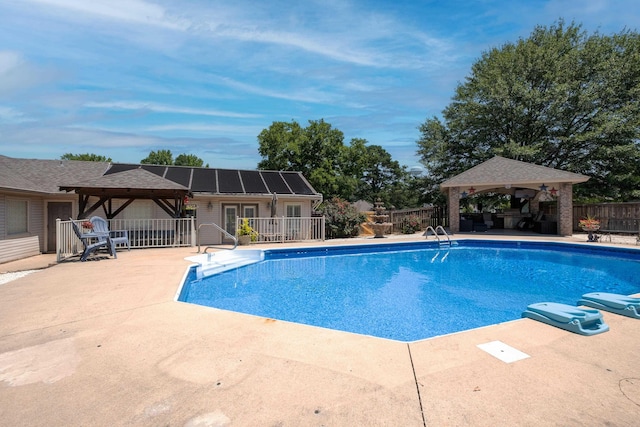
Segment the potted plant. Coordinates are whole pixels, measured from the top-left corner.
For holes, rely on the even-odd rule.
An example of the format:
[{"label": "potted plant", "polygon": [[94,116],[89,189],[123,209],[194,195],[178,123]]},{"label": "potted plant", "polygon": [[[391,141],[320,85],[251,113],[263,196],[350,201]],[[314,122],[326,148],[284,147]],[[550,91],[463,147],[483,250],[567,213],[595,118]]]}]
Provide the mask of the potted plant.
[{"label": "potted plant", "polygon": [[578,224],[583,230],[588,232],[588,242],[596,242],[599,240],[599,236],[595,235],[594,232],[600,230],[600,221],[591,216],[587,216],[586,218],[580,220]]},{"label": "potted plant", "polygon": [[243,218],[240,226],[237,231],[238,239],[238,244],[243,245],[248,245],[252,242],[257,240],[258,234],[254,229],[250,226],[248,218]]},{"label": "potted plant", "polygon": [[600,221],[591,216],[587,216],[586,218],[580,220],[578,224],[584,231],[595,231],[599,230],[600,226]]}]

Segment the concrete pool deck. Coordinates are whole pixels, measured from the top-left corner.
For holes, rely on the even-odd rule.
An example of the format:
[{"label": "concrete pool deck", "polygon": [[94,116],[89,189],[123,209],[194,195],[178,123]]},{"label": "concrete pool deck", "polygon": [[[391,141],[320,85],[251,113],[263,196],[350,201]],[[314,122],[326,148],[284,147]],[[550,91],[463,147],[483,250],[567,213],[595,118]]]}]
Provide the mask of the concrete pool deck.
[{"label": "concrete pool deck", "polygon": [[[566,426],[599,425],[622,426],[637,425],[640,414],[640,321],[603,312],[611,331],[587,338],[528,319],[524,319],[409,344],[174,302],[175,294],[189,264],[184,258],[196,254],[197,247],[124,251],[118,253],[118,259],[105,258],[87,262],[63,262],[0,285],[0,424],[40,426],[161,426],[322,426],[561,425]],[[499,340],[531,357],[507,364],[476,346]],[[0,265],[0,272],[37,269],[48,266],[54,259],[51,254]],[[327,243],[381,243],[370,238]],[[457,238],[499,238],[494,236],[459,234]],[[586,236],[552,240],[584,241]]]}]

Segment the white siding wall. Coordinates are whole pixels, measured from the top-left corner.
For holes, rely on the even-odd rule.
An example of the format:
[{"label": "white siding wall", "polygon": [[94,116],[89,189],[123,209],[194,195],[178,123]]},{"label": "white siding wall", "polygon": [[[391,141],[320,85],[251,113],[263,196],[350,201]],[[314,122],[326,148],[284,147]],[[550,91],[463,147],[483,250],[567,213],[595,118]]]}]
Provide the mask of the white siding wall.
[{"label": "white siding wall", "polygon": [[[4,194],[0,195],[0,263],[18,259],[39,254],[43,251],[45,229],[44,222],[44,203],[42,197],[29,196],[15,193],[17,194]],[[27,215],[28,215],[27,232],[11,236],[7,235],[7,211],[6,202],[8,198],[20,200],[25,200],[28,202]]]},{"label": "white siding wall", "polygon": [[32,237],[20,238],[16,239],[0,240],[0,263],[2,263],[20,259],[41,254],[40,245],[40,240],[37,235]]},{"label": "white siding wall", "polygon": [[2,240],[6,238],[6,219],[5,221],[6,215],[6,197],[4,194],[0,194],[0,240]]},{"label": "white siding wall", "polygon": [[[219,202],[208,199],[194,199],[193,202],[198,204],[198,207],[196,221],[196,230],[200,224],[205,224],[214,223],[221,226],[220,211],[221,207]],[[200,241],[201,245],[213,245],[221,243],[221,232],[213,227],[205,227],[200,228]],[[208,206],[209,200],[211,200],[212,207],[210,211]]]}]

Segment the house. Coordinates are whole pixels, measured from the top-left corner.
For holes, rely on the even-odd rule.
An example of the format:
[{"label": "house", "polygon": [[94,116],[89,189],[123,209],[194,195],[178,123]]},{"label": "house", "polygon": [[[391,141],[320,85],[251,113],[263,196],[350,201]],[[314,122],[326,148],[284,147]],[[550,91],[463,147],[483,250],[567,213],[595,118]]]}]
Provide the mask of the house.
[{"label": "house", "polygon": [[[187,216],[194,217],[197,224],[214,223],[233,235],[238,217],[262,218],[283,217],[310,217],[315,207],[322,201],[322,197],[299,172],[216,169],[206,168],[60,160],[20,159],[0,156],[0,263],[46,252],[56,252],[56,219],[82,218],[97,215],[113,220],[133,220]],[[211,228],[203,228],[199,237],[202,244],[221,244],[225,236]]]}]

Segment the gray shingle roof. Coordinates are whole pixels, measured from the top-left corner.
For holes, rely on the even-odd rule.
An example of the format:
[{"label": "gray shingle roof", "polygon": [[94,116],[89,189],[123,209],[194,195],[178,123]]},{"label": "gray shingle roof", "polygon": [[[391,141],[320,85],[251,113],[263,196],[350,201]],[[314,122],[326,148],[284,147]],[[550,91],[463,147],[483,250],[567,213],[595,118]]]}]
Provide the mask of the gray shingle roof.
[{"label": "gray shingle roof", "polygon": [[0,189],[52,194],[58,193],[63,190],[73,190],[77,188],[112,189],[160,190],[177,191],[191,190],[197,193],[216,194],[288,194],[318,197],[319,195],[300,172],[284,171],[259,171],[216,169],[174,166],[144,165],[82,161],[23,159],[12,158],[0,155]]},{"label": "gray shingle roof", "polygon": [[60,193],[59,184],[66,182],[81,181],[101,177],[109,167],[109,163],[103,162],[56,160],[22,159],[12,158],[0,155],[0,188],[41,193]]},{"label": "gray shingle roof", "polygon": [[590,177],[583,175],[551,168],[497,156],[441,183],[441,188],[473,186],[503,186],[507,185],[516,186],[528,184],[561,183],[579,183],[587,181]]}]

